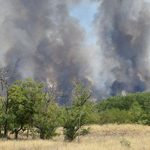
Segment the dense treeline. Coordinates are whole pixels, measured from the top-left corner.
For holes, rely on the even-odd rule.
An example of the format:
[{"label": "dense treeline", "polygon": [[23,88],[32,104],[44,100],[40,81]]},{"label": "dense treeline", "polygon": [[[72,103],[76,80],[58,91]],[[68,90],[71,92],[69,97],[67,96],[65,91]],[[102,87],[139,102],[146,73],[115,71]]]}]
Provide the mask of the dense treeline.
[{"label": "dense treeline", "polygon": [[[91,99],[91,94],[90,90],[80,83],[75,79],[74,79],[72,83],[74,88],[71,92],[71,98],[65,93],[58,91],[56,84],[51,84],[42,82],[37,84],[32,78],[27,78],[24,82],[23,80],[17,81],[10,86],[8,86],[8,81],[7,72],[0,68],[0,133],[1,137],[8,137],[8,133],[14,134],[16,139],[17,139],[20,131],[26,131],[28,137],[29,131],[33,133],[33,137],[38,133],[41,139],[50,139],[53,137],[58,135],[56,131],[57,127],[63,127],[64,130],[65,140],[73,141],[78,135],[84,135],[88,133],[89,129],[82,128],[84,127],[82,126],[93,123],[101,124],[116,123],[120,124],[125,123],[136,123],[150,125],[150,93],[148,92],[129,94],[125,96],[119,95],[102,100],[97,103],[93,103]],[[61,99],[64,99],[65,104],[61,106],[56,102]],[[71,106],[67,106],[67,101],[71,102]]]},{"label": "dense treeline", "polygon": [[110,97],[99,102],[95,107],[96,110],[99,115],[100,116],[99,121],[100,124],[111,123],[139,123],[143,124],[150,125],[150,92],[145,92],[139,93],[140,92],[132,94],[128,94],[125,96],[119,95],[113,96],[115,97]]}]

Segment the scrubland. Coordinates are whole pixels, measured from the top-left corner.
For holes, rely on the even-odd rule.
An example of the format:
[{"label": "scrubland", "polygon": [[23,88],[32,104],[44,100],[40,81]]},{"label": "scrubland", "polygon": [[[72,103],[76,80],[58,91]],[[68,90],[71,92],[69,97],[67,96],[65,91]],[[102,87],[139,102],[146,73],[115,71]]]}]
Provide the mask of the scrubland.
[{"label": "scrubland", "polygon": [[13,136],[11,134],[10,136],[10,140],[2,139],[0,141],[0,150],[129,150],[127,149],[136,150],[150,150],[150,128],[149,126],[137,125],[130,125],[126,124],[124,125],[108,124],[110,125],[105,125],[101,126],[97,125],[91,125],[89,126],[91,129],[89,134],[85,136],[81,136],[80,139],[80,144],[78,144],[78,137],[75,141],[71,142],[65,142],[64,139],[62,132],[62,128],[59,128],[58,131],[61,135],[54,138],[52,139],[54,140],[40,140],[36,139],[34,140],[30,139],[30,136],[28,139],[23,135],[20,134],[18,140],[13,140]]}]

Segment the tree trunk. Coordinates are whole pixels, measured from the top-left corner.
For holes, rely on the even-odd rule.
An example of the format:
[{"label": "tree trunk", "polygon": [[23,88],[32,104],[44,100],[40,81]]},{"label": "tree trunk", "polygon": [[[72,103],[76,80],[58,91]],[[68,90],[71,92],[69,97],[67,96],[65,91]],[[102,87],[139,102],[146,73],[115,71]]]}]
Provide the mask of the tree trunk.
[{"label": "tree trunk", "polygon": [[40,139],[44,139],[45,137],[45,135],[43,131],[41,129],[40,132]]},{"label": "tree trunk", "polygon": [[27,130],[27,139],[29,136],[29,127]]},{"label": "tree trunk", "polygon": [[17,141],[18,137],[18,130],[15,129],[15,138]]},{"label": "tree trunk", "polygon": [[4,127],[4,138],[7,138],[8,133],[7,128],[7,124],[8,124],[6,119]]},{"label": "tree trunk", "polygon": [[[4,128],[4,137],[7,138],[8,136],[8,128],[7,130],[8,122],[6,118]],[[5,113],[7,116],[8,112],[8,92],[7,90],[7,94],[6,105]]]}]

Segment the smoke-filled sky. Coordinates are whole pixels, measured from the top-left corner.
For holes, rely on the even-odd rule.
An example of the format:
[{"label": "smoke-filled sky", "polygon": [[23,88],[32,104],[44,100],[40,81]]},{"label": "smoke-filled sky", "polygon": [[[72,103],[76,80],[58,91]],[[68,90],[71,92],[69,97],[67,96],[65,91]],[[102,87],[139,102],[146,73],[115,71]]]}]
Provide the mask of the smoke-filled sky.
[{"label": "smoke-filled sky", "polygon": [[0,65],[9,69],[10,77],[10,82],[12,83],[17,79],[24,79],[28,77],[32,77],[37,81],[48,81],[52,83],[55,81],[59,84],[59,89],[65,91],[72,86],[70,82],[75,76],[82,81],[85,85],[90,86],[93,92],[93,97],[99,99],[105,98],[117,94],[146,91],[150,91],[150,84],[149,80],[150,76],[150,10],[150,0],[65,0],[0,0]]}]

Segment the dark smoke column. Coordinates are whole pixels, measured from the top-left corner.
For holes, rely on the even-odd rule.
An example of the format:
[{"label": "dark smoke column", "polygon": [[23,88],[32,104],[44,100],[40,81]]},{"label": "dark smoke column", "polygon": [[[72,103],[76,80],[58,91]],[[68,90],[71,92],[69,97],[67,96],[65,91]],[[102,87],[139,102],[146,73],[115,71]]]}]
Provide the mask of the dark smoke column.
[{"label": "dark smoke column", "polygon": [[17,79],[24,79],[28,77],[32,77],[37,81],[45,81],[47,80],[52,83],[56,80],[61,90],[67,90],[71,85],[70,81],[75,77],[80,78],[85,82],[88,82],[85,78],[83,73],[86,69],[85,64],[87,64],[83,46],[84,38],[84,30],[79,24],[78,20],[70,16],[69,11],[69,5],[74,5],[80,1],[78,0],[14,0],[0,1],[0,38],[1,50],[0,54],[4,54],[0,56],[3,61],[4,66],[9,69],[11,84]]},{"label": "dark smoke column", "polygon": [[123,91],[128,93],[129,92],[140,92],[145,90],[149,90],[150,84],[149,80],[150,74],[150,66],[149,53],[150,49],[149,45],[150,37],[150,5],[142,0],[104,0],[99,8],[99,12],[94,16],[96,16],[95,20],[97,24],[98,29],[97,31],[99,39],[98,43],[103,53],[103,70],[101,74],[105,80],[104,85],[105,83],[105,90],[108,94],[105,96],[112,96],[117,93],[121,94]]}]

